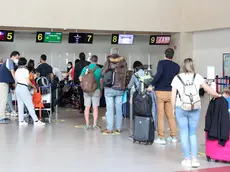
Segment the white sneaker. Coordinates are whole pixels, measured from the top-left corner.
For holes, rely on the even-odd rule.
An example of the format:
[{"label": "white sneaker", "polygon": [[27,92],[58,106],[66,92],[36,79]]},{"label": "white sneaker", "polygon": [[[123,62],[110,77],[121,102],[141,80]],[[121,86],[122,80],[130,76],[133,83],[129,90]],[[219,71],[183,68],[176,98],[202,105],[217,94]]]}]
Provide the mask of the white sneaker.
[{"label": "white sneaker", "polygon": [[191,160],[190,159],[186,159],[182,161],[181,164],[183,166],[189,168],[191,167]]},{"label": "white sneaker", "polygon": [[200,167],[200,164],[198,160],[193,158],[191,161],[191,166],[192,168],[196,168]]},{"label": "white sneaker", "polygon": [[159,138],[155,140],[154,143],[162,145],[165,145],[166,143],[165,139],[161,139]]},{"label": "white sneaker", "polygon": [[29,115],[30,114],[24,113],[24,118],[27,118]]},{"label": "white sneaker", "polygon": [[19,122],[19,126],[27,126],[29,124],[27,122],[23,121],[24,122]]},{"label": "white sneaker", "polygon": [[106,116],[104,116],[103,115],[102,120],[106,120]]},{"label": "white sneaker", "polygon": [[18,117],[18,113],[14,111],[11,112],[11,117]]},{"label": "white sneaker", "polygon": [[168,137],[167,140],[168,142],[177,143],[177,138],[175,137]]},{"label": "white sneaker", "polygon": [[46,124],[44,123],[39,120],[36,122],[34,122],[34,126],[44,126]]},{"label": "white sneaker", "polygon": [[11,113],[7,111],[5,113],[6,116],[11,116]]}]

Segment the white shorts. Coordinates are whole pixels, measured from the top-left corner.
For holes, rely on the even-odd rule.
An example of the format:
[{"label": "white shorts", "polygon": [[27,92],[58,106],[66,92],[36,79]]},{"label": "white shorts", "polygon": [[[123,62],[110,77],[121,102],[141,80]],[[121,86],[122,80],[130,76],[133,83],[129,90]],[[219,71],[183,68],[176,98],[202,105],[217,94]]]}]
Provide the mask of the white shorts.
[{"label": "white shorts", "polygon": [[89,107],[91,107],[91,105],[94,107],[98,107],[100,104],[100,90],[98,89],[93,93],[84,93],[84,106]]}]

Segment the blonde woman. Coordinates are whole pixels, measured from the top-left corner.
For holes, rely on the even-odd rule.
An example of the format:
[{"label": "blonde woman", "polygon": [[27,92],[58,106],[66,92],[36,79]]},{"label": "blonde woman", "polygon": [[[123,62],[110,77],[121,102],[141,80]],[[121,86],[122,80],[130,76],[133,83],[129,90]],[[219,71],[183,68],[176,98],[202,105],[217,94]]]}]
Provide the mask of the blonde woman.
[{"label": "blonde woman", "polygon": [[[196,132],[200,117],[200,107],[201,109],[200,103],[199,90],[201,87],[210,94],[215,97],[219,97],[222,96],[217,93],[210,87],[206,83],[204,78],[199,74],[195,73],[193,61],[190,57],[184,60],[182,67],[182,71],[179,75],[175,76],[172,82],[172,94],[171,99],[172,105],[180,131],[180,138],[185,159],[180,163],[186,167],[191,167],[196,168],[200,166],[200,164],[197,159],[197,139]],[[189,105],[184,102],[186,98],[185,92],[191,92],[189,95],[195,96],[191,98],[196,98],[197,102],[196,106],[191,105],[191,109],[188,109]],[[191,156],[189,155],[191,151]]]}]

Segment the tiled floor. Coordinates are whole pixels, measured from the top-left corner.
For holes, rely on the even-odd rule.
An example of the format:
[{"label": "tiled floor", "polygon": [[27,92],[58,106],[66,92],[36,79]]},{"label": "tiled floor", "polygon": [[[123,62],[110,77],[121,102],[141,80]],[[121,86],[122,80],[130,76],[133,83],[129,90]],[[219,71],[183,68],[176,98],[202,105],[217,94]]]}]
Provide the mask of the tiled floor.
[{"label": "tiled floor", "polygon": [[[0,172],[79,172],[83,171],[88,172],[138,172],[142,171],[147,172],[168,172],[189,170],[181,167],[180,162],[183,158],[180,144],[168,144],[164,146],[157,145],[147,146],[132,143],[132,141],[129,137],[128,125],[129,121],[124,119],[124,132],[120,135],[103,135],[98,131],[85,131],[81,128],[75,126],[84,124],[84,120],[83,115],[69,109],[61,109],[60,120],[48,125],[44,128],[35,128],[31,125],[24,127],[19,127],[16,121],[15,121],[10,124],[0,126],[0,154]],[[202,153],[199,157],[201,167],[199,170],[206,168],[213,168],[215,169],[205,170],[208,172],[216,171],[221,172],[230,172],[230,168],[229,164],[211,162],[207,162],[205,157]],[[203,111],[198,133],[199,152],[204,153],[205,149],[204,142],[204,134],[203,130],[204,124],[204,111]],[[104,126],[103,120],[100,120],[100,125]],[[100,114],[104,115],[104,111],[102,108]],[[217,167],[222,167],[227,166],[224,168],[215,168]],[[169,133],[166,125],[167,134]]]}]

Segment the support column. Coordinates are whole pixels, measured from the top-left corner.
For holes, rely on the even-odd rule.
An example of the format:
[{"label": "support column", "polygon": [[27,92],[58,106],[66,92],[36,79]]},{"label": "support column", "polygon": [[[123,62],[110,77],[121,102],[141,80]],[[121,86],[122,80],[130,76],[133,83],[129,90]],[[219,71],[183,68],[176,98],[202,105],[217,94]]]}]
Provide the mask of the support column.
[{"label": "support column", "polygon": [[181,65],[184,59],[189,58],[193,58],[193,34],[188,32],[182,32],[178,33],[172,34],[170,46],[175,49],[175,56],[174,60],[180,65]]}]

